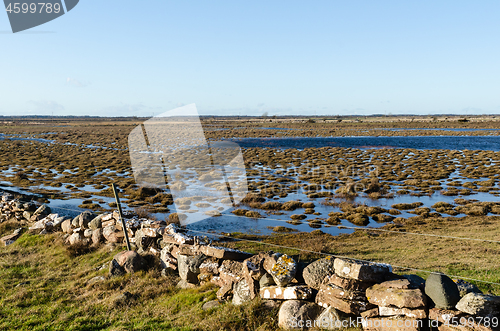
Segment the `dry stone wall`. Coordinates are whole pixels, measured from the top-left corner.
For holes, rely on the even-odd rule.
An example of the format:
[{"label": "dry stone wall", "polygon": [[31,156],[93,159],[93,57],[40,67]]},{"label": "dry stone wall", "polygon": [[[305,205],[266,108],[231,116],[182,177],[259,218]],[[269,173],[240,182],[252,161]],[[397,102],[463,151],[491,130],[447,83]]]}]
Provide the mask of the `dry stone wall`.
[{"label": "dry stone wall", "polygon": [[[180,278],[178,287],[189,288],[208,283],[218,285],[217,300],[205,306],[213,308],[225,302],[240,305],[257,298],[269,302],[269,307],[280,306],[278,317],[280,327],[287,329],[306,329],[310,327],[320,327],[331,329],[356,326],[368,330],[422,330],[432,329],[441,331],[454,330],[497,330],[500,308],[500,297],[481,293],[477,287],[462,280],[453,280],[442,274],[432,274],[425,280],[416,275],[398,275],[393,273],[390,265],[331,257],[322,258],[309,264],[303,269],[291,256],[271,251],[254,254],[214,245],[207,239],[189,236],[175,224],[131,217],[126,220],[126,230],[136,251],[120,252],[110,263],[109,272],[111,276],[134,272],[146,268],[142,255],[151,254],[158,257],[165,272],[169,270],[177,272]],[[28,231],[38,234],[63,231],[67,245],[97,245],[104,243],[123,244],[124,232],[116,212],[97,215],[86,211],[72,219],[52,213],[48,207],[27,202],[23,203],[9,195],[4,195],[0,203],[0,221],[15,220],[22,224],[28,224]],[[21,226],[11,234],[0,239],[1,245],[10,245],[23,234]]]}]

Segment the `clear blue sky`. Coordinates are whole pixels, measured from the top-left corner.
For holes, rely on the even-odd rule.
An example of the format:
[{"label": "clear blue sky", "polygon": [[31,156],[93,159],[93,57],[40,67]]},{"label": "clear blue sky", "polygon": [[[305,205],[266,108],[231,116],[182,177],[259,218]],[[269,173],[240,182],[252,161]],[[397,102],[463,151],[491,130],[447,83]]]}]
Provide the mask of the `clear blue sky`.
[{"label": "clear blue sky", "polygon": [[196,103],[200,114],[238,115],[285,114],[321,115],[390,113],[395,114],[478,113],[500,113],[500,1],[494,1],[248,1],[82,0],[72,11],[55,20],[22,33],[12,34],[6,12],[0,12],[0,114],[151,116],[183,104]]}]

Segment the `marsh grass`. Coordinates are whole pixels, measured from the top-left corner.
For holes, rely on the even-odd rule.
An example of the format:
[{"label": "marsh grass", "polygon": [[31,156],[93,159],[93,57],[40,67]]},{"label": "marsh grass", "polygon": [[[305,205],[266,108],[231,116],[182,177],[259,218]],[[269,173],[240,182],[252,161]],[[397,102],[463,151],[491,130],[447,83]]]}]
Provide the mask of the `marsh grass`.
[{"label": "marsh grass", "polygon": [[[80,242],[77,243],[69,245],[64,245],[67,255],[71,258],[94,252],[98,248],[95,246],[90,246]],[[62,241],[60,241],[60,244],[62,244]]]},{"label": "marsh grass", "polygon": [[[265,309],[260,301],[256,300],[246,305],[239,307],[227,304],[209,311],[204,311],[200,308],[206,301],[215,299],[216,286],[206,285],[195,289],[181,290],[175,287],[179,279],[173,273],[161,278],[158,267],[153,266],[149,271],[111,278],[107,277],[107,267],[99,271],[102,266],[107,264],[118,251],[111,251],[105,246],[85,254],[76,256],[69,254],[57,234],[43,236],[24,234],[17,242],[0,250],[0,329],[7,330],[198,330],[276,330],[277,311]],[[116,298],[126,292],[130,293],[129,299],[119,303]],[[103,281],[88,282],[96,276],[105,276]],[[155,264],[155,258],[149,256],[148,263]]]},{"label": "marsh grass", "polygon": [[21,227],[23,227],[22,226],[19,221],[15,220],[10,220],[0,223],[0,236],[2,237],[6,235],[10,234],[15,230]]},{"label": "marsh grass", "polygon": [[[397,149],[365,150],[338,148],[333,147],[280,150],[271,148],[248,148],[243,151],[248,174],[253,176],[249,182],[250,193],[241,203],[255,209],[290,211],[301,208],[300,201],[295,203],[283,201],[288,195],[299,191],[312,200],[333,196],[337,190],[337,198],[351,199],[357,195],[371,199],[392,198],[396,194],[406,194],[417,197],[439,193],[452,196],[471,195],[477,192],[493,193],[500,176],[493,162],[500,157],[500,153],[488,151],[465,151]],[[117,184],[124,199],[133,207],[143,207],[154,213],[170,213],[169,207],[173,202],[171,196],[150,189],[137,186],[134,181],[127,148],[127,135],[141,120],[122,119],[118,120],[76,120],[42,121],[35,125],[18,122],[4,126],[3,133],[54,140],[55,144],[31,141],[0,140],[0,151],[3,156],[0,165],[4,170],[14,166],[14,172],[7,176],[0,173],[0,179],[10,181],[17,186],[30,187],[41,184],[48,188],[31,188],[36,192],[44,194],[45,198],[64,199],[68,198],[95,199],[93,204],[82,204],[82,208],[98,210],[108,208],[108,203],[100,201],[94,196],[112,197],[111,183]],[[459,123],[457,118],[432,121],[425,117],[410,119],[405,117],[367,118],[361,122],[344,119],[340,122],[326,119],[309,124],[297,118],[283,118],[266,122],[266,127],[283,127],[295,130],[268,130],[259,128],[264,122],[248,119],[244,121],[228,117],[215,120],[208,118],[202,120],[208,138],[279,136],[334,136],[368,134],[362,131],[377,132],[377,135],[427,135],[434,132],[428,130],[386,131],[395,127],[410,128],[495,128],[498,119],[472,119],[466,123]],[[373,165],[354,182],[358,170],[367,164]],[[396,179],[405,183],[398,191],[392,189]],[[267,167],[275,172],[262,173],[255,165]],[[50,188],[64,187],[71,191],[63,194]],[[450,175],[457,171],[462,178],[450,180]],[[97,192],[85,192],[85,186],[92,186]],[[444,134],[463,134],[457,131],[443,131]],[[211,130],[220,126],[232,130]],[[448,184],[442,184],[438,179],[448,179]],[[107,147],[90,149],[89,145]],[[472,184],[463,178],[476,179]],[[244,124],[246,129],[239,128]]]},{"label": "marsh grass", "polygon": [[[243,242],[228,242],[229,246],[241,249],[266,250],[275,248],[263,244],[268,243],[300,248],[306,250],[379,262],[391,263],[396,266],[402,266],[417,269],[442,272],[460,277],[473,278],[491,282],[500,283],[500,270],[498,266],[500,262],[500,251],[497,243],[445,238],[416,236],[404,234],[404,232],[414,232],[457,237],[496,240],[500,235],[500,216],[487,216],[485,217],[435,218],[407,221],[403,229],[395,224],[385,225],[385,229],[400,232],[402,234],[359,230],[350,235],[333,236],[328,234],[317,235],[310,233],[286,234],[278,234],[262,238],[262,244]],[[289,254],[300,254],[300,259],[308,261],[325,256],[291,249],[283,249],[279,251]],[[496,295],[500,295],[500,285],[494,285],[472,281],[484,291]],[[394,268],[398,274],[414,273],[416,271]],[[427,277],[427,273],[416,272],[419,276]]]}]

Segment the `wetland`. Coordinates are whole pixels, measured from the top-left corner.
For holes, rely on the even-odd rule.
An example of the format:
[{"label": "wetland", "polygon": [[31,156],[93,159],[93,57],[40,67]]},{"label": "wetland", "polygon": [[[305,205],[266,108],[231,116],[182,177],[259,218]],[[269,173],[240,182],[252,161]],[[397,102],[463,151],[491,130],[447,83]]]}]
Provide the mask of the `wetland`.
[{"label": "wetland", "polygon": [[[131,165],[127,139],[129,133],[145,119],[54,119],[37,122],[17,119],[4,122],[0,134],[0,189],[28,194],[62,214],[75,215],[86,209],[101,211],[116,208],[110,183],[118,185],[126,211],[144,213],[154,218],[167,219],[178,213],[214,215],[189,225],[191,229],[212,232],[241,232],[265,235],[274,232],[321,231],[335,235],[354,232],[359,227],[379,228],[383,226],[425,223],[437,219],[500,214],[499,169],[500,151],[499,123],[494,116],[487,118],[428,118],[423,116],[387,118],[271,118],[202,118],[203,132],[209,141],[232,141],[241,146],[249,194],[236,205],[229,207],[215,198],[183,199],[182,203],[175,204],[170,190],[149,189],[136,183]],[[200,187],[208,184],[194,175],[185,180]]]},{"label": "wetland", "polygon": [[[111,184],[117,184],[126,214],[178,223],[184,215],[201,215],[205,219],[186,225],[187,234],[199,236],[213,235],[215,245],[256,253],[272,250],[292,256],[302,264],[330,255],[391,264],[397,274],[413,274],[426,278],[430,272],[440,272],[472,282],[485,293],[500,295],[500,277],[498,239],[500,232],[500,153],[497,142],[500,124],[494,116],[473,118],[423,117],[334,118],[324,121],[320,118],[202,118],[203,133],[213,147],[216,141],[236,142],[241,149],[244,171],[185,171],[192,165],[203,163],[200,156],[191,150],[175,156],[192,163],[180,168],[179,177],[165,189],[143,186],[137,183],[128,148],[130,133],[147,119],[128,118],[118,119],[88,118],[27,119],[17,118],[6,119],[0,128],[0,189],[46,204],[58,215],[75,216],[86,210],[100,212],[116,210]],[[32,329],[35,324],[42,329],[158,329],[237,330],[276,329],[277,310],[266,309],[261,300],[240,306],[225,304],[207,313],[201,309],[203,302],[216,299],[217,285],[186,290],[177,288],[178,275],[160,273],[159,269],[120,277],[104,277],[110,261],[123,244],[102,245],[75,257],[61,232],[40,235],[27,233],[0,252],[3,301],[1,313],[5,317],[0,327],[7,329]],[[229,198],[219,195],[203,196],[195,191],[223,190],[228,182],[237,186],[245,183],[245,189]],[[16,219],[0,222],[0,236],[9,235],[21,225]],[[134,294],[134,302],[126,306],[116,306],[113,299],[125,291]],[[97,277],[104,279],[101,284],[90,284]],[[192,187],[195,194],[183,196]]]}]

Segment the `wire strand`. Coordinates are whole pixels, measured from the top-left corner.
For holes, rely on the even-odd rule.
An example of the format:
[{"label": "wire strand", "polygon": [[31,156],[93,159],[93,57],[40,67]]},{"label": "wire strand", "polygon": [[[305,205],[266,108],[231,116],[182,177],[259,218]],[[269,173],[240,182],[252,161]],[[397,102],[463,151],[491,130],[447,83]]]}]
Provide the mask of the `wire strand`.
[{"label": "wire strand", "polygon": [[[238,238],[233,237],[221,234],[212,233],[190,229],[186,229],[187,232],[198,233],[210,236],[216,236],[222,238],[227,238],[233,240],[242,241],[281,248],[294,250],[321,255],[331,256],[337,258],[349,259],[355,261],[371,264],[387,264],[399,269],[427,273],[436,273],[433,271],[397,265],[381,262],[376,262],[349,257],[299,248],[269,243],[262,241]],[[340,228],[344,228],[356,230],[374,231],[378,231],[390,233],[415,235],[444,238],[448,239],[469,240],[495,243],[500,243],[500,241],[482,239],[448,236],[431,234],[397,231],[375,228],[365,228],[357,227],[339,226]],[[496,285],[500,285],[500,283],[471,278],[445,274],[451,278],[457,278],[489,284]],[[48,206],[52,209],[57,209],[77,212],[82,213],[83,208],[79,210],[53,206],[53,207]],[[223,215],[225,216],[249,219],[248,217],[236,215]],[[287,222],[284,220],[268,218],[264,218],[264,220]]]},{"label": "wire strand", "polygon": [[[433,271],[409,267],[401,266],[383,262],[375,262],[367,260],[358,259],[345,256],[337,255],[328,253],[320,252],[292,247],[259,241],[247,239],[237,238],[225,235],[211,233],[195,230],[187,230],[187,232],[199,233],[214,236],[227,238],[238,241],[242,241],[260,244],[287,249],[289,249],[322,255],[330,256],[336,258],[347,259],[360,262],[372,264],[384,264],[389,265],[395,268],[419,272],[429,273],[429,274],[437,272]],[[496,285],[500,285],[500,283],[482,280],[478,279],[446,274],[445,275],[451,278],[456,278],[491,284]]]},{"label": "wire strand", "polygon": [[[375,231],[388,233],[401,234],[423,236],[438,238],[448,239],[465,240],[494,243],[500,244],[500,240],[495,240],[475,238],[452,236],[442,235],[427,233],[419,233],[403,231],[397,231],[378,228],[370,227],[355,227],[342,225],[338,225],[337,228],[340,229],[350,229],[354,230]],[[83,211],[88,210],[83,208],[79,209],[73,209],[61,207],[53,206],[48,205],[52,209],[64,210],[69,211],[80,213]],[[265,217],[266,218],[258,218],[260,219],[270,221],[282,222],[290,224],[288,220]],[[245,216],[231,214],[225,214],[224,217],[233,217],[243,219],[253,219]],[[109,210],[105,210],[102,212],[109,212]],[[304,221],[309,221],[307,220],[301,220]]]},{"label": "wire strand", "polygon": [[401,231],[396,231],[377,228],[364,228],[358,227],[340,226],[339,224],[338,228],[344,228],[358,230],[373,231],[377,231],[391,233],[401,234],[416,235],[423,236],[436,237],[448,239],[469,240],[474,241],[487,242],[496,243],[500,243],[500,241],[495,240],[481,239],[476,238],[458,237],[454,236],[438,235],[434,234],[420,233]]}]

